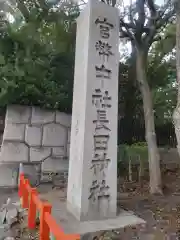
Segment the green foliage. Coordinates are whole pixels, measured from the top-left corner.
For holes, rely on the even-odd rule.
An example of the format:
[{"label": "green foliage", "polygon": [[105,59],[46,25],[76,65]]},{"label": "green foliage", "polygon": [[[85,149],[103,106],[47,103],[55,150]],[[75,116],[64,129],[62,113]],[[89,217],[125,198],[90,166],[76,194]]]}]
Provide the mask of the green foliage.
[{"label": "green foliage", "polygon": [[[1,35],[0,44],[0,108],[4,108],[9,104],[14,104],[37,105],[45,108],[58,109],[65,112],[70,112],[72,104],[72,95],[74,66],[75,34],[76,27],[74,23],[74,18],[78,15],[78,11],[68,15],[56,11],[48,13],[49,18],[47,17],[37,18],[37,14],[35,12],[35,5],[29,3],[28,7],[30,11],[30,20],[17,29],[13,25],[9,25],[3,35]],[[41,12],[37,6],[37,11]]]},{"label": "green foliage", "polygon": [[148,151],[147,144],[144,142],[140,142],[130,145],[123,144],[119,145],[118,150],[118,161],[117,166],[118,172],[118,176],[123,176],[121,175],[127,174],[128,165],[130,160],[133,165],[136,164],[140,164],[140,162],[144,162],[147,163],[148,161]]},{"label": "green foliage", "polygon": [[120,144],[118,147],[118,162],[121,162],[129,160],[128,159],[128,145],[124,144]]},{"label": "green foliage", "polygon": [[118,150],[118,161],[121,162],[127,162],[127,164],[130,158],[133,162],[138,162],[141,158],[141,160],[146,161],[148,160],[148,153],[147,144],[144,142],[140,142],[133,144],[128,146],[128,145],[125,144],[119,145]]},{"label": "green foliage", "polygon": [[172,53],[172,51],[175,47],[176,43],[176,24],[174,23],[169,23],[163,30],[160,34],[159,37],[160,37],[159,41],[155,41],[151,49],[150,53],[151,57],[152,55],[155,56],[158,61],[161,62],[164,57]]},{"label": "green foliage", "polygon": [[176,105],[176,68],[175,61],[176,61],[174,48],[175,44],[175,38],[176,40],[175,33],[176,33],[174,24],[169,24],[164,30],[161,34],[162,35],[162,39],[154,44],[149,54],[148,65],[148,72],[147,70],[148,80],[149,84],[152,90],[152,92],[156,125],[160,125],[165,124],[171,121],[173,111]]}]

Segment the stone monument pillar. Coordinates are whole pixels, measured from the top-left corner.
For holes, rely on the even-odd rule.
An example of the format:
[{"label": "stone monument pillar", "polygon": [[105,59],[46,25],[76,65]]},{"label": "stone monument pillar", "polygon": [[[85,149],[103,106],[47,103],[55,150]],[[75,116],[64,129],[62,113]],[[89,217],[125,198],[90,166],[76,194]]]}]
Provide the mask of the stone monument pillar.
[{"label": "stone monument pillar", "polygon": [[119,51],[119,15],[117,9],[96,0],[89,0],[88,4],[77,20],[76,58],[75,63],[73,106],[71,136],[70,154],[67,205],[68,211],[72,213],[79,221],[100,220],[116,217],[116,213],[117,205],[116,201],[117,197],[117,137],[118,81]]}]

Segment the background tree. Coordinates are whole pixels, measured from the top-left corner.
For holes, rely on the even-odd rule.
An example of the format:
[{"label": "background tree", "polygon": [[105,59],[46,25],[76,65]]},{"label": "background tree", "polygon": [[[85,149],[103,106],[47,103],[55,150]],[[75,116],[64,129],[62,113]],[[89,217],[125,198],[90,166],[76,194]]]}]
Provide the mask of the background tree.
[{"label": "background tree", "polygon": [[131,42],[136,59],[136,75],[142,97],[144,114],[146,135],[146,139],[148,147],[149,160],[150,180],[150,193],[162,193],[161,186],[161,182],[160,163],[159,165],[160,158],[157,146],[155,127],[154,118],[154,114],[152,96],[151,90],[148,81],[147,74],[148,52],[153,42],[159,37],[162,30],[168,23],[174,14],[174,9],[171,9],[170,1],[162,7],[158,7],[153,0],[136,0],[136,3],[132,3],[129,7],[125,9],[124,16],[120,20],[121,33],[121,37],[127,37]]},{"label": "background tree", "polygon": [[176,61],[177,79],[177,83],[176,81],[177,87],[177,105],[174,111],[173,117],[175,128],[176,135],[177,139],[177,148],[180,156],[180,3],[178,0],[174,0],[175,7],[176,11]]},{"label": "background tree", "polygon": [[[159,42],[154,44],[149,53],[149,59],[148,63],[147,72],[148,83],[151,88],[154,108],[155,126],[156,124],[157,138],[158,146],[170,146],[174,147],[176,141],[171,117],[176,103],[176,88],[174,84],[176,80],[175,57],[171,52],[165,55],[161,58],[159,57],[163,49],[156,47]],[[130,145],[139,142],[144,142],[145,140],[144,134],[145,130],[144,122],[143,105],[142,99],[137,82],[135,76],[135,70],[131,62],[131,57],[126,61],[120,63],[119,74],[119,144],[126,144]]]}]

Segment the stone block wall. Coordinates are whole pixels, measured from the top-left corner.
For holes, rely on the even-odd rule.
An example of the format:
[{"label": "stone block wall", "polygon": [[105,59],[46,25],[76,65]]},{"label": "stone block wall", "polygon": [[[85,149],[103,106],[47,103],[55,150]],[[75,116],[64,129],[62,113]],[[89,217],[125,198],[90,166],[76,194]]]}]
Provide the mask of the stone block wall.
[{"label": "stone block wall", "polygon": [[[22,163],[27,167],[28,165],[31,170],[30,166],[34,165],[41,164],[42,179],[45,173],[54,172],[68,171],[69,146],[70,138],[71,117],[72,116],[58,111],[53,111],[43,110],[37,107],[22,106],[12,105],[7,108],[5,120],[5,125],[2,144],[0,156],[0,164],[4,166],[6,165],[9,171],[9,166],[13,164],[18,165]],[[0,187],[1,185],[1,176],[0,179]]]},{"label": "stone block wall", "polygon": [[[23,162],[23,168],[25,173],[28,177],[33,185],[38,184],[39,180],[44,181],[50,181],[49,173],[58,173],[57,179],[64,181],[66,177],[67,181],[70,139],[71,115],[66,114],[58,111],[53,111],[43,110],[37,107],[21,106],[13,105],[8,107],[6,112],[5,121],[3,116],[0,116],[0,140],[3,133],[0,157],[0,187],[16,187],[18,182],[19,170],[19,164]],[[175,163],[180,163],[180,159],[176,148],[167,149],[159,148],[162,161],[168,165]],[[4,129],[4,135],[3,132],[3,127]]]}]

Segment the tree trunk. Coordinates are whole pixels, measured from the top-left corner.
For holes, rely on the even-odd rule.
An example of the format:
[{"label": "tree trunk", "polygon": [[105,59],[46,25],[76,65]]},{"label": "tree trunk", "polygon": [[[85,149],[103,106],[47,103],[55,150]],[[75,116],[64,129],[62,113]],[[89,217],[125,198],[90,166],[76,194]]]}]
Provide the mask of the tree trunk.
[{"label": "tree trunk", "polygon": [[138,155],[139,169],[139,173],[138,174],[140,186],[143,187],[143,183],[144,173],[144,160],[140,157],[142,156]]},{"label": "tree trunk", "polygon": [[25,2],[22,0],[17,0],[17,7],[23,16],[26,22],[30,21],[29,20],[29,15],[30,15],[27,7],[26,6]]},{"label": "tree trunk", "polygon": [[150,177],[150,192],[153,194],[162,194],[161,178],[160,163],[160,157],[157,145],[155,129],[154,117],[153,108],[152,98],[149,86],[147,80],[146,68],[147,56],[143,51],[137,51],[137,59],[136,66],[137,80],[139,84],[140,90],[142,95],[143,105],[145,124],[145,135],[148,148],[149,173]]},{"label": "tree trunk", "polygon": [[176,37],[176,59],[177,77],[178,95],[177,100],[177,104],[176,109],[175,109],[173,114],[173,118],[175,129],[176,136],[177,140],[177,149],[180,157],[180,3],[179,1],[175,1],[176,17]]},{"label": "tree trunk", "polygon": [[132,182],[132,158],[133,157],[129,156],[129,161],[128,166],[129,164],[128,171],[129,175],[128,173],[129,178],[128,176],[129,182]]}]

